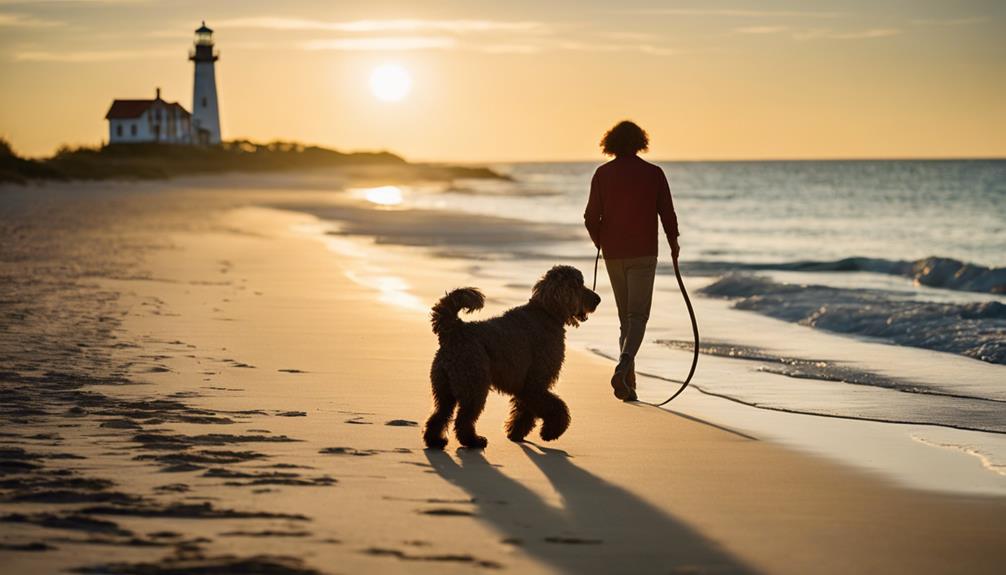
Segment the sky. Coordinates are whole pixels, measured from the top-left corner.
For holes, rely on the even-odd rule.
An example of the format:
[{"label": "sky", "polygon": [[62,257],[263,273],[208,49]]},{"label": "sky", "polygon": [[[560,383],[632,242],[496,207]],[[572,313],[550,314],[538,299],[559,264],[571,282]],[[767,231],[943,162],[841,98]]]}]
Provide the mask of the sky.
[{"label": "sky", "polygon": [[[0,133],[21,155],[46,156],[62,145],[98,145],[109,137],[105,113],[114,98],[151,98],[159,86],[163,97],[191,109],[193,66],[187,59],[195,28],[205,19],[221,54],[216,70],[224,139],[297,141],[348,150],[391,150],[413,160],[469,162],[599,160],[598,139],[616,121],[632,118],[651,134],[651,159],[679,160],[947,157],[1006,157],[1006,1],[970,0],[777,1],[773,0],[443,1],[76,0],[0,1]],[[375,68],[398,65],[411,79],[411,91],[400,101],[384,101],[373,94],[369,79]]]}]

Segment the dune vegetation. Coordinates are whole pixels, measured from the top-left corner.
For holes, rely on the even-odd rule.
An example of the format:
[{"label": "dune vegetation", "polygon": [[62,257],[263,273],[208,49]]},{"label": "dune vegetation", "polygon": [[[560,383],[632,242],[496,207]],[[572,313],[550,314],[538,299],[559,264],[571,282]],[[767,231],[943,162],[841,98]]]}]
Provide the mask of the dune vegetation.
[{"label": "dune vegetation", "polygon": [[370,166],[380,166],[415,171],[417,176],[427,175],[436,179],[463,178],[495,178],[501,176],[486,168],[478,167],[413,164],[390,152],[346,152],[292,142],[257,143],[246,140],[229,141],[215,147],[201,147],[166,144],[119,144],[96,147],[62,147],[50,158],[32,159],[19,156],[7,140],[0,139],[0,182],[24,183],[35,180],[161,179],[181,176],[226,173],[272,172]]}]

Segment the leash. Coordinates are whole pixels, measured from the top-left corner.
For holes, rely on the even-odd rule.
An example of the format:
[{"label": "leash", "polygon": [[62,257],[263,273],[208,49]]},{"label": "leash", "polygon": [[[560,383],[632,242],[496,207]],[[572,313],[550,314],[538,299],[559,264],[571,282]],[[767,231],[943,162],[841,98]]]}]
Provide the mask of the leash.
[{"label": "leash", "polygon": [[[693,356],[689,372],[681,386],[675,393],[665,400],[659,403],[638,402],[657,407],[660,407],[670,402],[679,396],[689,385],[693,377],[696,370],[700,351],[700,339],[696,316],[682,277],[677,257],[672,257],[674,271],[678,285],[690,317],[693,334]],[[599,246],[595,258],[593,284],[592,291],[596,291],[597,272],[601,251]]]},{"label": "leash", "polygon": [[597,253],[595,259],[593,280],[592,291],[596,292],[596,286],[598,266],[599,258],[600,258],[601,248],[597,247]]}]

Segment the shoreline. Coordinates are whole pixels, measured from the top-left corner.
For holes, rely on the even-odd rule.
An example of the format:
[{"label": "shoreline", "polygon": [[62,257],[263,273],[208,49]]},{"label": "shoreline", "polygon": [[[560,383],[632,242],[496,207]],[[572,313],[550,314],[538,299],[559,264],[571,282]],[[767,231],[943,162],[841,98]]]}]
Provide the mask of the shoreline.
[{"label": "shoreline", "polygon": [[[796,365],[795,357],[827,358],[836,370],[833,383],[807,376],[796,378],[803,393],[791,392],[794,378],[768,364],[703,354],[701,371],[712,373],[718,387],[707,391],[701,373],[695,385],[720,401],[677,401],[672,409],[763,437],[873,473],[906,486],[937,492],[1006,495],[1006,437],[978,426],[956,425],[948,418],[946,425],[920,407],[917,415],[898,414],[895,406],[939,399],[941,393],[955,401],[972,387],[985,390],[999,378],[1001,367],[969,358],[856,338],[849,338],[733,309],[720,298],[699,298],[696,303],[703,321],[705,342],[730,333],[759,334],[753,341],[783,366]],[[304,227],[304,232],[328,244],[335,253],[354,257],[353,280],[376,291],[380,300],[426,316],[431,301],[448,288],[477,281],[491,299],[489,309],[476,317],[485,317],[524,300],[532,278],[552,264],[541,260],[539,269],[522,266],[522,279],[516,280],[496,264],[441,253],[437,244],[420,239],[382,238],[385,217],[405,218],[415,210],[367,207],[342,197],[337,202],[351,204],[351,208],[308,208],[310,215],[334,217]],[[651,342],[640,355],[640,372],[653,375],[642,378],[641,396],[650,401],[662,399],[668,373],[676,374],[687,353],[664,354]],[[583,329],[570,331],[570,343],[580,350],[596,353],[610,341],[596,339],[599,333],[618,331],[602,309]],[[658,288],[658,306],[669,306],[669,317],[680,318],[683,311],[675,286]],[[690,336],[676,324],[651,323],[647,341]],[[996,401],[976,398],[975,406],[988,412],[986,424],[998,428]],[[356,218],[347,237],[339,223],[345,209],[351,209]],[[881,381],[867,386],[848,385],[846,378],[857,375]],[[912,379],[889,379],[883,367],[895,365]],[[758,395],[776,391],[791,398],[776,395],[775,404],[762,405]],[[716,278],[692,278],[688,281],[692,292]],[[919,394],[905,392],[920,384],[931,386],[933,393]],[[965,368],[975,382],[952,377],[957,368]],[[301,211],[301,204],[275,204],[277,208]],[[864,391],[872,392],[875,406],[865,405]],[[438,285],[426,286],[432,274],[439,276]],[[606,283],[602,265],[600,284],[603,298]],[[737,381],[723,391],[721,381]],[[927,471],[932,465],[944,471],[936,474]],[[465,254],[465,246],[457,246],[452,252]],[[815,366],[821,359],[799,360]],[[871,446],[865,450],[855,446],[861,442]],[[485,216],[472,216],[477,223]]]},{"label": "shoreline", "polygon": [[[705,390],[701,377],[692,388],[703,398],[680,398],[664,409],[779,443],[871,474],[906,487],[928,491],[972,495],[1006,496],[1006,471],[1000,462],[1006,453],[996,453],[993,464],[987,455],[954,448],[962,433],[982,433],[977,431],[873,419],[767,407]],[[428,313],[429,303],[450,286],[472,283],[459,269],[465,267],[455,262],[423,254],[423,247],[374,245],[366,237],[350,238],[329,236],[324,220],[298,226],[298,231],[328,246],[338,259],[350,258],[348,277],[360,286],[372,290],[379,301],[424,319]],[[649,342],[640,357],[640,396],[649,401],[659,400],[666,390],[676,388],[677,383],[667,383],[667,378],[648,371],[667,363],[652,361],[660,346]],[[702,355],[700,369],[714,373],[716,378],[733,379],[762,386],[769,385],[764,376],[746,373],[744,361]],[[592,336],[582,337],[580,331],[601,331],[598,322],[603,320],[596,313],[581,329],[568,331],[567,344],[574,352],[603,358],[604,369],[610,371],[614,358],[595,348],[598,343]],[[517,302],[510,298],[500,298],[506,291],[499,278],[479,274],[490,304],[474,318],[488,317]],[[731,313],[727,310],[712,313],[712,309],[726,307],[720,300],[703,299],[698,305],[705,318]],[[863,343],[850,341],[837,357],[854,356]],[[988,433],[989,440],[1006,448],[1006,437]],[[648,341],[658,338],[661,328],[652,325]],[[413,272],[416,258],[423,262],[420,273]],[[787,332],[797,334],[801,326],[786,326]],[[681,352],[678,367],[685,365],[687,352]],[[906,353],[921,355],[929,352],[908,349]],[[758,318],[766,325],[777,320]],[[931,474],[931,468],[942,469],[943,473]],[[428,286],[432,277],[440,284]],[[978,361],[962,357],[957,362]],[[617,331],[617,326],[609,325],[605,329]],[[815,338],[834,337],[816,333]],[[938,450],[923,445],[946,447]],[[781,342],[768,340],[773,347]]]},{"label": "shoreline", "polygon": [[[304,234],[316,219],[258,207],[275,195],[265,192],[188,193],[171,187],[142,195],[127,191],[92,208],[130,217],[88,239],[120,234],[131,250],[115,251],[132,262],[80,280],[109,295],[107,309],[125,311],[110,343],[98,334],[85,354],[110,354],[132,385],[101,384],[93,388],[114,399],[118,415],[96,413],[77,420],[47,408],[5,441],[41,453],[72,452],[87,460],[41,459],[38,465],[114,477],[119,492],[144,498],[147,511],[162,510],[156,517],[87,513],[139,534],[170,530],[183,536],[161,547],[61,541],[51,528],[0,521],[4,544],[47,540],[58,549],[34,552],[0,549],[6,565],[22,570],[117,562],[137,563],[177,556],[180,538],[199,549],[196,560],[226,573],[225,555],[288,563],[303,573],[338,570],[437,573],[507,570],[518,572],[664,572],[672,568],[743,572],[995,572],[1003,563],[1006,499],[926,493],[905,489],[829,461],[795,452],[769,441],[755,441],[670,412],[622,404],[611,398],[605,376],[610,364],[580,352],[570,353],[557,391],[570,405],[574,423],[567,435],[552,444],[511,445],[501,431],[506,402],[493,395],[479,425],[491,442],[486,451],[423,452],[417,427],[400,421],[422,423],[429,407],[427,370],[435,345],[424,315],[379,302],[381,293],[346,276],[359,263]],[[248,461],[204,465],[202,470],[163,472],[163,461],[135,456],[197,455],[210,450],[261,453]],[[122,411],[154,397],[190,405],[176,413],[205,420],[154,422]],[[204,517],[195,521],[162,512],[171,502],[206,502],[214,509],[284,515],[288,517]],[[0,513],[66,514],[65,504],[6,502]],[[444,290],[442,271],[417,259],[412,270],[426,278],[425,290]],[[60,234],[79,214],[48,222]],[[121,420],[134,421],[141,429],[97,425]],[[408,293],[407,285],[381,284],[390,293]],[[48,428],[60,438],[28,439]],[[153,447],[172,438],[186,448]],[[240,440],[206,437],[214,433],[245,436]],[[86,426],[77,431],[56,426],[69,422]],[[154,489],[185,484],[185,492]],[[208,423],[206,418],[228,418],[234,423]],[[136,501],[113,504],[136,511]],[[280,471],[297,477],[262,476]],[[75,354],[66,361],[85,366]]]}]

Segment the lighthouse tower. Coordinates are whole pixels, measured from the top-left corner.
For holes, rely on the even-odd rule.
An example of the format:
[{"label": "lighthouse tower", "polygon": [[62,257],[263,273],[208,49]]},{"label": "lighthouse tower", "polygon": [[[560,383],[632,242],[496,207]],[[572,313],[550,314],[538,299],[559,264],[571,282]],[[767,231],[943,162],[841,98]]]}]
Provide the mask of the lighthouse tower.
[{"label": "lighthouse tower", "polygon": [[193,141],[203,145],[216,145],[221,143],[221,136],[218,101],[215,77],[215,63],[220,55],[214,49],[212,35],[213,31],[203,23],[201,27],[195,31],[195,42],[189,58],[195,66],[192,115]]}]

